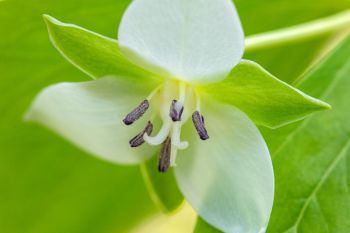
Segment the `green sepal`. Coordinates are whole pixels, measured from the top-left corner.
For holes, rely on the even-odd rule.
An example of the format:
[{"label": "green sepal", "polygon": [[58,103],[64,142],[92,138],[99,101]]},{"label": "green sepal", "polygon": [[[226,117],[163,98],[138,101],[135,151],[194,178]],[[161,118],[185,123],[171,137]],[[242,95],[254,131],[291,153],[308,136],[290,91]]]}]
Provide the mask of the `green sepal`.
[{"label": "green sepal", "polygon": [[51,42],[62,55],[66,59],[75,66],[93,78],[98,78],[110,75],[115,75],[122,76],[126,78],[140,79],[141,78],[145,79],[154,78],[156,75],[145,70],[137,66],[124,57],[119,48],[118,41],[98,34],[78,26],[61,22],[54,18],[48,15],[43,16],[47,26]]},{"label": "green sepal", "polygon": [[221,82],[206,85],[199,88],[216,99],[226,103],[234,105],[246,113],[256,124],[266,126],[270,128],[276,128],[295,121],[299,120],[316,111],[324,110],[331,108],[328,104],[312,97],[306,94],[273,76],[256,63],[244,59],[242,62],[235,67],[227,78]]}]

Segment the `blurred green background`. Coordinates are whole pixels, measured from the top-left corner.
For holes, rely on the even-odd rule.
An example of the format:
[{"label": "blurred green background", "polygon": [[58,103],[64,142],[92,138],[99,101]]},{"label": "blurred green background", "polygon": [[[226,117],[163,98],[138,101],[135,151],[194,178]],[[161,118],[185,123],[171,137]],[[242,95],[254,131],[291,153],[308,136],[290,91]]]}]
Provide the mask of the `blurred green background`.
[{"label": "blurred green background", "polygon": [[[49,41],[45,25],[42,19],[42,13],[49,14],[64,22],[70,22],[116,39],[118,24],[130,0],[0,0],[0,233],[98,233],[129,232],[149,217],[159,212],[149,198],[138,167],[123,167],[103,162],[84,153],[54,134],[43,128],[36,125],[24,123],[22,117],[35,95],[43,88],[50,84],[65,81],[82,81],[90,79],[62,58]],[[246,35],[250,35],[297,24],[333,14],[350,8],[350,0],[235,0]],[[282,47],[271,48],[248,53],[244,57],[255,60],[279,78],[291,82],[297,78],[316,60],[320,57],[337,35],[328,36]],[[168,231],[183,232],[175,226],[169,227]]]}]

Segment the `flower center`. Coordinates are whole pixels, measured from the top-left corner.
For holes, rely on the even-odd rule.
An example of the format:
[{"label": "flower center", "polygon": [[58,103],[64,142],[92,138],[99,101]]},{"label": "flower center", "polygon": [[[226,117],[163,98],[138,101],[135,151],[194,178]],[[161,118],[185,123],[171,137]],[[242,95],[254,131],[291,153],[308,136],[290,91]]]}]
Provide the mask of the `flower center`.
[{"label": "flower center", "polygon": [[[181,128],[192,115],[192,121],[200,139],[205,140],[209,139],[207,131],[205,127],[204,117],[200,114],[200,100],[199,96],[195,91],[193,87],[181,81],[167,80],[164,84],[158,87],[130,113],[125,117],[123,121],[126,125],[130,125],[142,117],[151,105],[154,108],[155,112],[143,130],[137,135],[129,141],[130,147],[138,147],[146,142],[150,145],[155,146],[161,145],[158,168],[159,172],[165,172],[172,166],[176,166],[176,159],[177,151],[186,149],[190,144],[186,141],[181,141]],[[152,121],[158,115],[162,121],[162,125],[158,132],[155,136],[151,136],[153,129]]]}]

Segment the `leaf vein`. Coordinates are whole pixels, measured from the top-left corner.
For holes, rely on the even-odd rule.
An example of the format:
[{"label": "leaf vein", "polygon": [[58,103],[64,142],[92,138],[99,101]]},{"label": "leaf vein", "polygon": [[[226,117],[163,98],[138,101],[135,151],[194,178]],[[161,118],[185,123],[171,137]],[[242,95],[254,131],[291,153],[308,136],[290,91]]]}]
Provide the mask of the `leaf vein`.
[{"label": "leaf vein", "polygon": [[326,225],[326,227],[327,233],[331,232],[329,230],[329,225],[326,217],[323,210],[322,211],[322,207],[318,198],[317,195],[314,196],[315,202],[317,204],[318,208],[319,211],[322,216],[322,218],[323,218]]},{"label": "leaf vein", "polygon": [[348,150],[350,146],[350,140],[349,138],[344,146],[343,146],[338,154],[331,163],[329,167],[327,169],[324,174],[321,178],[317,183],[315,187],[310,194],[306,200],[300,211],[299,215],[296,221],[287,231],[294,228],[294,229],[298,229],[298,227],[310,203],[322,186],[328,177],[342,158],[346,155]]}]

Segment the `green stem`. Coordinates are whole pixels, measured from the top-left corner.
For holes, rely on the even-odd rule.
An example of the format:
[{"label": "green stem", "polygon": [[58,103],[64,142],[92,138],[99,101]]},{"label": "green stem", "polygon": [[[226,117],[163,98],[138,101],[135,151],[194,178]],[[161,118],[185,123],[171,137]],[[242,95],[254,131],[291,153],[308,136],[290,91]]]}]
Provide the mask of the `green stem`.
[{"label": "green stem", "polygon": [[347,10],[340,13],[324,18],[303,24],[298,25],[282,29],[264,33],[250,36],[246,38],[246,51],[250,51],[265,48],[286,44],[303,40],[334,32],[338,31],[342,29],[350,29],[350,10]]}]

